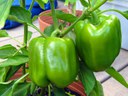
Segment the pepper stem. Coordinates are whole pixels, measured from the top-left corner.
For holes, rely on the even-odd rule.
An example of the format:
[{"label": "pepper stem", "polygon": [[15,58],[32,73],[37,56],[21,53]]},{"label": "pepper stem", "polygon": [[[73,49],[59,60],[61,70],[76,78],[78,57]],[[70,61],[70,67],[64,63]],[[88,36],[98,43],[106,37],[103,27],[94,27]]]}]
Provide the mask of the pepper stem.
[{"label": "pepper stem", "polygon": [[[24,27],[24,41],[23,41],[26,46],[24,47],[27,48],[26,45],[27,47],[27,40],[28,30],[28,26],[25,22]],[[25,0],[20,0],[20,6],[24,8],[25,8],[26,2],[25,4]],[[24,63],[23,66],[22,70],[23,76],[26,72],[25,71],[25,67],[26,63]]]}]

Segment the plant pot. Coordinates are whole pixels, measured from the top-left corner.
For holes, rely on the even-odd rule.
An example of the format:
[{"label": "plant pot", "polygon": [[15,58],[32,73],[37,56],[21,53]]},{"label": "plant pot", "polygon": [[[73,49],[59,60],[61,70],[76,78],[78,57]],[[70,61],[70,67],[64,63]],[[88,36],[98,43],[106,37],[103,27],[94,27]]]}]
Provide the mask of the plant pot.
[{"label": "plant pot", "polygon": [[84,88],[81,82],[79,80],[78,82],[74,82],[67,87],[68,88],[73,91],[77,93],[81,96],[87,96],[85,92],[84,93]]},{"label": "plant pot", "polygon": [[13,80],[21,77],[22,75],[22,68],[21,68],[9,79],[12,80]]},{"label": "plant pot", "polygon": [[[39,26],[41,31],[43,32],[45,28],[51,25],[52,23],[53,25],[52,17],[50,16],[43,15],[48,13],[52,11],[51,10],[47,10],[47,11],[41,13],[39,19],[38,17],[39,22]],[[79,96],[86,96],[85,91],[84,93],[84,88],[81,82],[79,80],[78,82],[74,82],[67,87],[69,89],[79,94]],[[78,15],[79,17],[82,13],[82,11],[78,10],[76,12],[77,17]],[[67,13],[68,13],[67,9],[60,9],[63,11]],[[60,19],[60,21],[61,21],[61,20]]]},{"label": "plant pot", "polygon": [[[51,10],[47,10],[47,11],[42,12],[39,17],[38,19],[39,23],[40,30],[43,32],[45,28],[51,25],[52,23],[53,25],[53,21],[51,16],[50,16],[43,15],[51,12]],[[77,17],[78,15],[79,17],[82,13],[82,11],[78,10],[76,12]],[[61,9],[62,11],[68,13],[68,10],[66,9]]]}]

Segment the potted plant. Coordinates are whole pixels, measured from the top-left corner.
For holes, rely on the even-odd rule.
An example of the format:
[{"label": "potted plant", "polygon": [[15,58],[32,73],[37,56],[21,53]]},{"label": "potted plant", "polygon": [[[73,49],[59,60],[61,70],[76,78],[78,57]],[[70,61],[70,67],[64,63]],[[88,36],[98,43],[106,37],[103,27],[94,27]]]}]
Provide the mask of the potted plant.
[{"label": "potted plant", "polygon": [[[44,9],[44,4],[49,1],[51,6],[51,11],[48,12],[50,13],[40,14],[38,18],[45,18],[40,16],[52,17],[53,22],[48,24],[41,30],[36,26],[32,23],[37,16],[31,19],[31,15],[30,11],[25,9],[25,0],[21,0],[21,6],[11,7],[13,0],[6,0],[7,2],[2,0],[0,3],[2,5],[0,9],[5,8],[5,10],[0,10],[0,25],[1,29],[4,26],[6,19],[13,20],[23,24],[24,26],[24,42],[20,45],[15,48],[15,47],[9,44],[0,47],[0,56],[1,60],[0,65],[0,90],[0,96],[15,96],[19,95],[24,96],[49,96],[53,95],[58,96],[73,96],[71,95],[80,96],[102,96],[104,95],[102,86],[98,80],[97,82],[94,72],[104,71],[106,72],[118,81],[124,86],[128,88],[128,84],[125,80],[111,65],[115,59],[118,55],[121,47],[121,36],[120,23],[118,18],[114,15],[107,16],[103,12],[110,11],[115,11],[121,14],[126,18],[128,18],[127,12],[123,12],[119,10],[113,9],[103,11],[99,9],[107,0],[98,1],[100,0],[92,0],[84,1],[86,0],[80,0],[84,8],[84,9],[78,17],[76,12],[75,7],[76,0],[68,1],[70,0],[65,0],[65,5],[68,5],[69,9],[66,12],[62,10],[55,10],[54,5],[54,0],[36,0],[40,6]],[[40,33],[40,37],[31,38],[32,33],[28,31],[28,26],[32,27]],[[7,37],[9,36],[6,30],[0,29],[0,37]],[[22,74],[16,78],[11,78],[16,74],[19,69],[22,69]],[[30,10],[31,9],[35,1],[35,0],[32,0],[31,6]],[[83,90],[79,93],[79,88]],[[44,26],[43,24],[39,26]]]}]

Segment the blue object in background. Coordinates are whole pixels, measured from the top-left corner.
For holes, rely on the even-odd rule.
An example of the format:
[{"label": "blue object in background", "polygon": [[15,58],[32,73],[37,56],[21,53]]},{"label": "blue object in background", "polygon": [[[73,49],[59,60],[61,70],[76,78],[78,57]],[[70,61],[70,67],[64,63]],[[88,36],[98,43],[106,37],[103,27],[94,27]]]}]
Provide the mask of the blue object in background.
[{"label": "blue object in background", "polygon": [[[50,9],[50,4],[49,1],[46,5],[45,3],[45,9],[44,10],[40,8],[40,7],[37,2],[35,2],[33,7],[31,11],[32,17],[39,14],[43,11]],[[22,24],[19,23],[14,21],[8,20],[7,19],[5,25],[3,29],[9,29],[14,28]],[[26,0],[26,9],[29,9],[30,5],[32,1],[33,0]],[[11,5],[14,6],[20,6],[20,2],[19,4],[20,1],[18,0],[14,0],[13,4]],[[54,2],[55,5],[55,9],[58,5],[57,0],[55,0],[55,4]]]}]

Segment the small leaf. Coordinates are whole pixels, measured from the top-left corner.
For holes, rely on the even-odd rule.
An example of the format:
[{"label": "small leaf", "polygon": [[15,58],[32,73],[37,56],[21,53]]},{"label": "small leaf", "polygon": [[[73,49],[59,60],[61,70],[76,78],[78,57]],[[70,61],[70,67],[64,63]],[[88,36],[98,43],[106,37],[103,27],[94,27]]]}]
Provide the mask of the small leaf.
[{"label": "small leaf", "polygon": [[0,30],[0,37],[8,37],[9,36],[6,30]]},{"label": "small leaf", "polygon": [[31,15],[31,13],[27,10],[21,7],[17,6],[12,6],[11,9],[8,19],[11,20],[16,21],[20,23],[25,23],[32,24]]},{"label": "small leaf", "polygon": [[56,10],[56,17],[59,19],[72,23],[75,21],[77,20],[75,19],[79,18],[71,14],[66,13],[60,10]]},{"label": "small leaf", "polygon": [[13,2],[13,0],[0,0],[0,29],[4,27],[5,23],[10,11],[11,6]]},{"label": "small leaf", "polygon": [[51,34],[54,30],[54,26],[52,25],[48,26],[46,29],[45,27],[44,33],[45,35],[50,36]]},{"label": "small leaf", "polygon": [[119,72],[117,71],[112,67],[109,68],[105,71],[116,80],[121,83],[121,84],[127,88],[128,88],[128,84]]},{"label": "small leaf", "polygon": [[81,4],[85,7],[88,7],[89,4],[88,3],[86,0],[80,0]]},{"label": "small leaf", "polygon": [[29,61],[27,60],[29,60],[27,56],[21,55],[15,55],[17,56],[10,57],[4,61],[2,62],[0,62],[0,67],[14,66],[17,66],[25,63]]},{"label": "small leaf", "polygon": [[9,44],[7,45],[1,46],[0,49],[0,58],[3,58],[1,59],[7,58],[13,56],[14,53],[17,52],[17,49],[11,45]]},{"label": "small leaf", "polygon": [[81,70],[79,74],[80,80],[81,80],[83,85],[84,85],[84,89],[86,94],[89,95],[90,93],[93,89],[95,85],[96,81],[96,79],[92,71],[85,66],[84,63],[81,62],[80,66],[80,70]]}]

